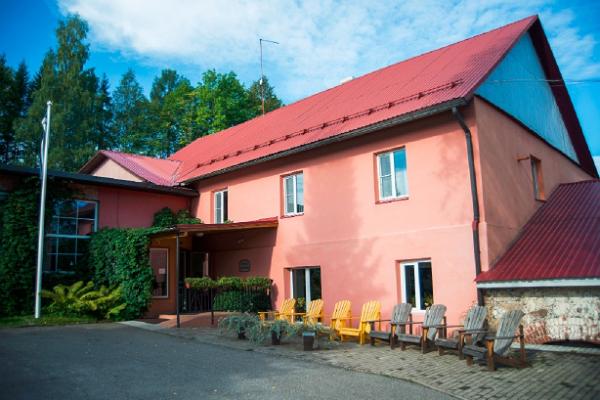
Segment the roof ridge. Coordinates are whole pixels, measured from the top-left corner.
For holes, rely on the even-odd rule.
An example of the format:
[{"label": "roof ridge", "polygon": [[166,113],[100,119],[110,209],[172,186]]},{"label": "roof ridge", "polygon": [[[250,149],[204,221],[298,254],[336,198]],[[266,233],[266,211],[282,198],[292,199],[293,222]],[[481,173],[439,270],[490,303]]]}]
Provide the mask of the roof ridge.
[{"label": "roof ridge", "polygon": [[122,155],[131,156],[137,158],[142,158],[156,160],[162,161],[166,161],[179,163],[183,162],[181,160],[166,158],[156,157],[145,155],[133,153],[123,152],[122,151],[110,150],[102,149],[104,150],[100,150],[100,152],[104,152]]},{"label": "roof ridge", "polygon": [[[349,81],[341,83],[317,92],[297,100],[289,104],[262,115],[257,116],[234,126],[240,128],[247,124],[265,117],[268,115],[273,115],[299,103],[328,92],[343,86],[349,85],[357,80],[376,74],[399,65],[435,52],[446,50],[448,48],[467,41],[473,40],[482,36],[486,35],[522,22],[529,19],[538,19],[537,13],[524,18],[472,36],[463,39],[438,48],[433,49],[376,69],[359,76]],[[228,131],[234,127],[230,127],[214,133],[201,136],[188,144],[184,148],[196,142],[204,140],[209,136],[214,137]],[[168,159],[173,160],[178,160],[173,158],[182,148],[170,156]]]}]

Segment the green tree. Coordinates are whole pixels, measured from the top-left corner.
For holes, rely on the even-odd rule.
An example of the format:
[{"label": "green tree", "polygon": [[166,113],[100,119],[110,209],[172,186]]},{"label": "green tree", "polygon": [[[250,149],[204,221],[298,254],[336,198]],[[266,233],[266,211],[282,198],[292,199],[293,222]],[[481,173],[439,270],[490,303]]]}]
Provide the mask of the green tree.
[{"label": "green tree", "polygon": [[178,74],[175,70],[166,69],[161,72],[161,75],[154,80],[150,96],[150,106],[154,121],[152,140],[152,153],[156,156],[167,157],[186,144],[185,137],[190,128],[185,122],[185,115],[189,112],[190,96],[193,89],[188,79]]},{"label": "green tree", "polygon": [[93,133],[97,124],[96,120],[97,98],[100,85],[93,69],[83,69],[89,57],[89,46],[86,41],[88,24],[77,16],[71,16],[59,23],[56,34],[58,44],[57,49],[48,51],[43,62],[38,79],[34,79],[34,85],[39,85],[32,96],[31,104],[25,117],[16,122],[16,136],[24,148],[24,161],[28,164],[35,164],[38,157],[40,140],[42,131],[40,123],[45,114],[47,101],[53,101],[49,158],[49,167],[69,171],[75,171],[88,160],[99,146],[98,139]]},{"label": "green tree", "polygon": [[[262,91],[259,79],[251,84],[248,90],[249,104],[253,117],[262,115]],[[270,85],[267,77],[263,77],[265,105],[265,113],[269,112],[281,107],[283,104],[281,100],[276,96],[274,88]]]},{"label": "green tree", "polygon": [[110,88],[108,79],[104,73],[102,79],[100,82],[94,104],[94,109],[93,113],[94,119],[94,127],[93,134],[97,149],[107,149],[115,147],[115,141],[114,132],[112,128],[113,115],[112,111],[112,100],[110,94]]},{"label": "green tree", "polygon": [[243,122],[253,117],[249,101],[248,93],[233,71],[225,74],[218,73],[214,70],[208,70],[202,75],[202,80],[191,94],[190,112],[186,116],[185,122],[190,128],[189,134],[185,139],[185,143],[189,143],[197,137],[207,135],[225,129]]},{"label": "green tree", "polygon": [[23,61],[15,71],[7,65],[4,55],[0,55],[0,162],[5,163],[9,163],[13,161],[16,156],[17,150],[17,146],[14,128],[15,122],[18,118],[23,117],[28,106],[28,96],[29,78],[27,68]]},{"label": "green tree", "polygon": [[113,93],[113,112],[114,116],[113,127],[116,143],[118,149],[125,152],[152,154],[151,137],[150,132],[152,123],[149,102],[144,95],[142,88],[135,77],[135,73],[130,69],[123,76],[119,85]]}]

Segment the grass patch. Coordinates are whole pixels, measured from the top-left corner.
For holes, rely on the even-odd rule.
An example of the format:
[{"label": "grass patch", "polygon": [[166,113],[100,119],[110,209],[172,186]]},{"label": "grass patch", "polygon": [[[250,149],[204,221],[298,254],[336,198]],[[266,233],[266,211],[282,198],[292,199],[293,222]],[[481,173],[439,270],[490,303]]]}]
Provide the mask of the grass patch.
[{"label": "grass patch", "polygon": [[0,328],[12,328],[38,326],[51,326],[64,325],[81,324],[94,323],[98,321],[95,318],[89,317],[74,317],[51,315],[43,315],[41,318],[37,319],[30,315],[20,316],[4,317],[0,318]]}]

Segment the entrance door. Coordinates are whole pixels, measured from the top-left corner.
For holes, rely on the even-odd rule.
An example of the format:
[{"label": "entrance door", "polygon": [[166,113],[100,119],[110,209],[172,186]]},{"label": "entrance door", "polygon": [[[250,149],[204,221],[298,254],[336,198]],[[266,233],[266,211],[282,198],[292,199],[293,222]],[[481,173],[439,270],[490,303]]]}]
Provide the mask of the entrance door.
[{"label": "entrance door", "polygon": [[291,297],[297,298],[297,304],[301,305],[302,301],[305,304],[299,308],[306,309],[307,306],[312,300],[321,299],[321,274],[320,267],[309,267],[307,268],[296,268],[290,269],[291,285],[290,283],[291,293]]}]

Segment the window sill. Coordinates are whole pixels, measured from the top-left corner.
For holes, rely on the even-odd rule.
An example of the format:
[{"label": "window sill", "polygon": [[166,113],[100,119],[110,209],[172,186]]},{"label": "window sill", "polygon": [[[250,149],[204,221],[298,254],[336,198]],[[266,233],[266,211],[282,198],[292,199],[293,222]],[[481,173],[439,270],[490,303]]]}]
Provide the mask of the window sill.
[{"label": "window sill", "polygon": [[305,214],[303,213],[298,213],[294,214],[285,214],[280,216],[280,218],[284,219],[285,218],[290,218],[302,216]]},{"label": "window sill", "polygon": [[393,198],[384,199],[380,199],[376,201],[376,204],[382,204],[391,203],[399,201],[404,201],[409,199],[409,197],[408,195],[404,195],[406,196],[402,196]]}]

